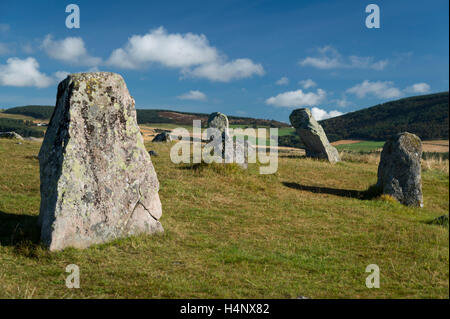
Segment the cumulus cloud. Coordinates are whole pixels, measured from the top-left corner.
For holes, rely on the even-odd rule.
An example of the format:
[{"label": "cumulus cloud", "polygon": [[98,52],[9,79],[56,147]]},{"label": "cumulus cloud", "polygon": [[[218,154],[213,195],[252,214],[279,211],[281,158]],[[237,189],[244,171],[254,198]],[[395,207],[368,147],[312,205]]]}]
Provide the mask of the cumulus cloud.
[{"label": "cumulus cloud", "polygon": [[214,81],[228,82],[233,79],[245,78],[254,75],[262,75],[264,71],[261,65],[253,63],[250,59],[243,58],[230,61],[214,47],[210,45],[208,40],[205,35],[200,35],[191,33],[181,34],[177,33],[169,34],[162,26],[144,35],[134,35],[129,38],[125,46],[114,50],[108,60],[106,64],[126,69],[139,69],[153,63],[157,63],[170,68],[176,68],[181,69],[182,75],[187,76],[205,78]]},{"label": "cumulus cloud", "polygon": [[380,70],[384,69],[387,66],[388,62],[387,60],[383,60],[375,61],[375,57],[363,57],[352,55],[347,58],[341,55],[334,47],[330,46],[325,46],[317,49],[317,55],[313,57],[309,56],[298,62],[302,66],[309,66],[321,69],[349,68],[369,69]]},{"label": "cumulus cloud", "polygon": [[208,63],[216,61],[219,55],[216,48],[210,46],[207,38],[203,35],[198,35],[190,33],[184,34],[168,34],[164,27],[159,27],[142,36],[138,35],[133,35],[124,48],[120,48],[113,51],[109,60],[109,64],[124,68],[136,69],[147,63],[156,62],[168,67],[172,67],[179,68]]},{"label": "cumulus cloud", "polygon": [[430,91],[430,85],[424,82],[420,83],[417,83],[405,88],[405,92],[410,93],[425,93]]},{"label": "cumulus cloud", "polygon": [[179,99],[185,100],[189,100],[204,101],[207,99],[206,95],[200,91],[196,90],[192,90],[187,93],[178,96]]},{"label": "cumulus cloud", "polygon": [[183,73],[185,76],[189,76],[202,78],[206,78],[213,81],[224,82],[228,82],[234,79],[239,79],[251,77],[253,75],[264,75],[264,70],[262,65],[253,63],[250,59],[237,59],[230,62],[225,63],[217,62],[201,65],[191,70],[184,70]]},{"label": "cumulus cloud", "polygon": [[403,95],[402,94],[401,90],[395,87],[393,81],[379,81],[371,82],[368,80],[364,80],[363,82],[352,87],[346,90],[347,93],[355,94],[357,97],[362,98],[366,97],[367,95],[371,95],[380,98],[386,98],[384,99],[393,98],[397,98]]},{"label": "cumulus cloud", "polygon": [[66,71],[58,71],[54,73],[53,72],[53,77],[59,82],[65,79],[70,73]]},{"label": "cumulus cloud", "polygon": [[314,87],[317,85],[312,79],[308,79],[304,80],[302,80],[298,83],[305,89],[306,89]]},{"label": "cumulus cloud", "polygon": [[49,57],[66,62],[80,65],[91,66],[95,66],[101,64],[101,59],[97,57],[90,56],[87,51],[83,39],[79,37],[68,37],[62,40],[53,40],[52,35],[47,35],[42,43],[42,47],[46,52]]},{"label": "cumulus cloud", "polygon": [[316,119],[318,121],[330,118],[339,116],[345,114],[341,112],[340,111],[334,110],[328,112],[322,109],[315,107],[314,106],[311,110],[311,112],[315,120]]},{"label": "cumulus cloud", "polygon": [[318,89],[315,93],[311,92],[305,93],[300,89],[296,91],[290,91],[279,94],[273,97],[268,98],[265,102],[269,105],[280,107],[291,107],[312,106],[317,105],[323,101],[326,97],[326,93],[323,89]]},{"label": "cumulus cloud", "polygon": [[26,86],[34,86],[40,88],[47,87],[53,84],[53,79],[50,77],[39,71],[39,64],[33,57],[29,57],[25,59],[20,59],[16,57],[8,58],[5,65],[0,65],[0,85],[9,86],[25,87]]},{"label": "cumulus cloud", "polygon": [[286,77],[281,77],[280,79],[275,82],[278,85],[287,85],[289,83],[289,79]]}]

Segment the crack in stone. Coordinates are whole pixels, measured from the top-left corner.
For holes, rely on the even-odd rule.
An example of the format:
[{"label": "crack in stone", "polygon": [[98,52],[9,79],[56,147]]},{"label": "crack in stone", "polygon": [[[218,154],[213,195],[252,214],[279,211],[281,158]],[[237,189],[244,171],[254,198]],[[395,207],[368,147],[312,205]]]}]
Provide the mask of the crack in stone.
[{"label": "crack in stone", "polygon": [[150,216],[152,218],[156,221],[158,221],[158,219],[152,215],[150,211],[141,201],[142,195],[140,186],[138,183],[138,199],[135,204],[132,211],[129,215],[125,223],[125,228],[128,228],[129,226],[130,219],[131,219],[135,211],[139,204],[145,209]]}]

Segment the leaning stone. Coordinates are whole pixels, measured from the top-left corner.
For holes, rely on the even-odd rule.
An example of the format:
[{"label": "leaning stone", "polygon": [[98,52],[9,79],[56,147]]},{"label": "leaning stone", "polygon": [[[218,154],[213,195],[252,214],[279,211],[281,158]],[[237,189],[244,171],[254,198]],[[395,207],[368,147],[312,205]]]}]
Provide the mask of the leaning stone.
[{"label": "leaning stone", "polygon": [[386,141],[383,148],[378,169],[378,177],[377,186],[383,193],[391,196],[404,205],[423,207],[423,201],[421,177],[421,168],[422,144],[419,137],[408,132],[404,132],[396,135]]},{"label": "leaning stone", "polygon": [[24,138],[22,136],[15,132],[11,131],[12,132],[0,132],[0,138],[16,139],[20,140],[24,140]]},{"label": "leaning stone", "polygon": [[314,158],[325,159],[332,163],[340,161],[338,150],[330,144],[326,135],[321,125],[313,117],[310,110],[306,108],[301,109],[297,109],[292,112],[290,116],[290,121],[305,146],[306,156]]},{"label": "leaning stone", "polygon": [[71,74],[59,84],[56,105],[39,154],[41,186],[41,202],[39,220],[41,227],[41,241],[52,250],[59,250],[68,247],[84,248],[94,244],[106,242],[117,238],[144,233],[150,234],[164,231],[159,221],[162,213],[161,203],[158,195],[159,183],[149,155],[144,146],[143,138],[137,125],[135,104],[122,77],[118,74],[103,72]]},{"label": "leaning stone", "polygon": [[163,132],[158,134],[153,138],[152,142],[171,142],[172,140],[171,136],[169,132]]}]

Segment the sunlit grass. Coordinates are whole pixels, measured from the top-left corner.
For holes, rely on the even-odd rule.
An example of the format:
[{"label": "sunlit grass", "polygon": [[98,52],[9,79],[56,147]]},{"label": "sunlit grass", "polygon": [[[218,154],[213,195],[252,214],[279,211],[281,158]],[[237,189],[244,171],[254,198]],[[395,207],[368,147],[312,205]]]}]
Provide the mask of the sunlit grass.
[{"label": "sunlit grass", "polygon": [[[300,295],[314,298],[449,298],[449,229],[429,222],[449,212],[449,175],[438,168],[423,170],[424,209],[408,208],[382,197],[362,199],[354,195],[366,190],[376,182],[377,163],[371,160],[360,160],[356,157],[334,165],[321,161],[298,157],[280,157],[278,172],[272,175],[259,175],[258,164],[251,164],[246,172],[235,166],[174,164],[169,159],[170,144],[146,143],[147,147],[160,155],[152,158],[160,183],[160,195],[163,208],[162,224],[166,233],[156,236],[141,236],[122,239],[83,250],[69,249],[51,254],[36,242],[34,225],[39,208],[38,143],[25,141],[21,144],[8,140],[0,140],[0,297],[12,298],[110,298],[114,297],[127,298],[295,298]],[[74,263],[81,268],[81,289],[65,288],[65,266]],[[381,289],[369,289],[365,287],[366,265],[378,264],[381,272]]]}]

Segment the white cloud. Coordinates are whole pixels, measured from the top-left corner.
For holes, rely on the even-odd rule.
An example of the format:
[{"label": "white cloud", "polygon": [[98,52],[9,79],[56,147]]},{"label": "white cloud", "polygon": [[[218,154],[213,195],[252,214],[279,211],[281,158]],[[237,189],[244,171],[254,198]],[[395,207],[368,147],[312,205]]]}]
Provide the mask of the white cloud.
[{"label": "white cloud", "polygon": [[402,96],[401,90],[395,87],[393,81],[379,81],[371,82],[365,79],[363,82],[352,87],[346,90],[346,92],[354,94],[360,98],[363,98],[368,95],[372,95],[381,98],[389,99],[390,98],[396,98]]},{"label": "white cloud", "polygon": [[201,65],[191,70],[184,70],[183,74],[187,76],[197,77],[202,78],[206,78],[213,81],[224,82],[228,82],[234,79],[239,79],[246,78],[250,77],[255,74],[260,76],[264,74],[264,70],[262,65],[253,63],[250,59],[237,59],[230,62],[225,63],[217,62]]},{"label": "white cloud", "polygon": [[56,81],[60,82],[66,78],[70,73],[65,71],[58,71],[54,73],[53,72],[53,76],[56,80]]},{"label": "white cloud", "polygon": [[315,107],[314,106],[311,110],[311,112],[315,120],[316,119],[318,121],[330,118],[339,116],[344,114],[344,113],[334,110],[328,112],[322,109]]},{"label": "white cloud", "polygon": [[12,58],[7,59],[5,66],[0,64],[0,85],[9,86],[25,87],[26,86],[34,86],[40,88],[47,87],[53,84],[53,79],[50,77],[39,71],[39,64],[34,58],[30,57],[23,59],[12,57]]},{"label": "white cloud", "polygon": [[276,82],[277,85],[287,85],[289,83],[289,79],[288,78],[284,76],[285,77],[282,77],[278,80]]},{"label": "white cloud", "polygon": [[186,67],[213,62],[217,60],[219,55],[216,48],[210,46],[207,38],[203,35],[198,35],[190,33],[183,34],[168,34],[164,27],[159,27],[142,36],[138,35],[133,35],[124,48],[120,48],[113,51],[109,60],[109,64],[124,68],[136,69],[147,63],[157,62],[169,67],[181,68]]},{"label": "white cloud", "polygon": [[404,91],[408,93],[425,93],[430,91],[430,85],[424,82],[420,83],[413,84],[413,85],[406,88],[405,89]]},{"label": "white cloud", "polygon": [[320,89],[317,90],[316,93],[312,92],[305,93],[300,89],[296,91],[290,91],[279,94],[273,97],[271,97],[266,100],[266,104],[275,106],[280,107],[291,107],[312,106],[317,105],[324,100],[326,96],[326,92],[324,90]]},{"label": "white cloud", "polygon": [[311,88],[316,86],[317,84],[311,79],[305,79],[307,80],[303,80],[299,81],[299,84],[305,89]]},{"label": "white cloud", "polygon": [[192,90],[182,95],[178,96],[179,99],[185,100],[189,100],[204,101],[207,99],[206,95],[200,91],[196,90]]},{"label": "white cloud", "polygon": [[97,57],[90,56],[87,51],[85,47],[83,39],[79,37],[68,37],[62,40],[53,40],[51,35],[47,35],[42,43],[42,47],[50,57],[59,60],[66,62],[80,65],[93,66],[99,65],[101,63],[101,59]]},{"label": "white cloud", "polygon": [[383,60],[375,61],[374,57],[361,57],[353,55],[346,58],[341,55],[334,47],[330,46],[325,46],[317,49],[318,55],[314,57],[306,57],[298,63],[302,66],[309,66],[321,69],[348,68],[371,69],[378,70],[382,70],[387,66],[388,62],[387,60]]},{"label": "white cloud", "polygon": [[181,34],[177,33],[169,34],[162,26],[144,35],[134,35],[130,38],[125,46],[114,50],[107,62],[109,65],[127,69],[137,69],[145,67],[152,63],[158,63],[166,67],[175,68],[179,68],[184,76],[206,78],[213,81],[227,82],[233,79],[245,78],[255,75],[263,75],[264,71],[261,65],[253,63],[250,59],[243,58],[230,61],[223,55],[220,54],[216,48],[210,45],[205,35],[199,35],[191,33]]}]

